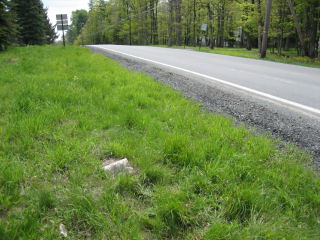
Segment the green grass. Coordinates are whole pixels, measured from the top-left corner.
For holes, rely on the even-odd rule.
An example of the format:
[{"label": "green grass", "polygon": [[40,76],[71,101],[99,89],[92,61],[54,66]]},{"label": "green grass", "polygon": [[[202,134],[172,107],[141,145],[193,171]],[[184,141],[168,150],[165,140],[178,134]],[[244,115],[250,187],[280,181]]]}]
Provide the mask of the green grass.
[{"label": "green grass", "polygon": [[[280,142],[265,136],[259,136],[241,126],[236,128],[230,119],[207,113],[196,104],[184,98],[180,94],[142,74],[130,72],[111,60],[80,47],[35,47],[13,48],[0,55],[0,240],[29,239],[59,239],[59,225],[64,224],[68,232],[68,239],[279,239],[320,239],[320,176],[306,167],[310,162],[310,157],[292,146],[280,147]],[[107,157],[128,158],[136,170],[132,176],[122,174],[113,178],[102,170],[102,160]]]},{"label": "green grass", "polygon": [[[301,57],[296,55],[296,49],[291,49],[288,51],[283,51],[284,56],[279,56],[276,54],[269,51],[267,53],[267,57],[263,59],[260,59],[258,49],[248,50],[244,48],[217,48],[211,49],[207,47],[201,47],[199,50],[199,47],[181,46],[171,46],[174,48],[182,48],[191,49],[197,51],[206,52],[210,53],[226,55],[242,57],[249,58],[264,60],[278,62],[282,63],[298,65],[311,67],[320,68],[320,58],[312,59],[308,57]],[[154,45],[161,47],[168,47],[170,46],[164,45]]]}]

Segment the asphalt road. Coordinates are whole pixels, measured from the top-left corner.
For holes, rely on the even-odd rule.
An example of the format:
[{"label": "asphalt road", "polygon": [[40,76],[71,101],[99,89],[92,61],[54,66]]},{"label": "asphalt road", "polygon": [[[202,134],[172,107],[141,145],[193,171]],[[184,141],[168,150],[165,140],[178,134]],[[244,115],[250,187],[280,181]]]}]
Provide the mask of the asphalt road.
[{"label": "asphalt road", "polygon": [[190,74],[194,74],[207,79],[209,81],[217,81],[224,84],[247,91],[252,94],[261,96],[281,103],[297,109],[319,115],[320,113],[320,69],[258,60],[207,53],[181,49],[140,46],[104,45],[95,45],[90,47],[98,48],[122,55],[157,64],[180,71],[184,71]]}]

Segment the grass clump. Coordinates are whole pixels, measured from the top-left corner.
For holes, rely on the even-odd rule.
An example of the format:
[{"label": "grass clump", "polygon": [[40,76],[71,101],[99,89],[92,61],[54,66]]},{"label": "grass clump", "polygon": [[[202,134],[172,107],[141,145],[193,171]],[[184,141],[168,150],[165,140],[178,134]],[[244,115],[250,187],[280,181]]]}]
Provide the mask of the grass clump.
[{"label": "grass clump", "polygon": [[[310,157],[290,145],[281,151],[277,148],[279,141],[251,133],[243,127],[235,127],[231,120],[202,111],[199,106],[167,87],[142,74],[130,72],[111,60],[80,47],[35,47],[13,48],[0,56],[0,239],[59,239],[59,224],[65,224],[69,239],[317,239],[320,234],[320,177],[306,166],[310,163]],[[110,158],[119,159],[128,157],[134,169],[134,175],[110,176],[102,170],[102,160]]]}]

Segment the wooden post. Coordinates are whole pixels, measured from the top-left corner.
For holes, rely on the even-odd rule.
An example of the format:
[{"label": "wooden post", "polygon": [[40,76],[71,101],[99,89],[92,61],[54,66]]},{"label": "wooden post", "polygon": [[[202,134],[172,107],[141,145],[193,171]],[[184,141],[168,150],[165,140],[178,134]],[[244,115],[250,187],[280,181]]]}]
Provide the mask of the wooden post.
[{"label": "wooden post", "polygon": [[63,16],[61,13],[61,21],[62,25],[63,39],[63,44],[65,48],[65,41],[64,28],[63,20]]}]

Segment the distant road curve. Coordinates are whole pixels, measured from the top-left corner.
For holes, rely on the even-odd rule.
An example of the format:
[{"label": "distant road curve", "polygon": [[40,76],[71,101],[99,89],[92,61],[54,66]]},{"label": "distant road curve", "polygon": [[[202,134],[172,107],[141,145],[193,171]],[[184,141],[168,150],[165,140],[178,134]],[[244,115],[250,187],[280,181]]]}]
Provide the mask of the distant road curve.
[{"label": "distant road curve", "polygon": [[258,95],[276,102],[289,106],[293,108],[320,116],[320,69],[280,63],[237,57],[215,54],[180,49],[140,46],[110,45],[92,45],[91,47],[103,49],[114,53],[164,66],[164,67],[196,75],[204,78],[210,81],[214,81],[246,91],[255,95]]}]

